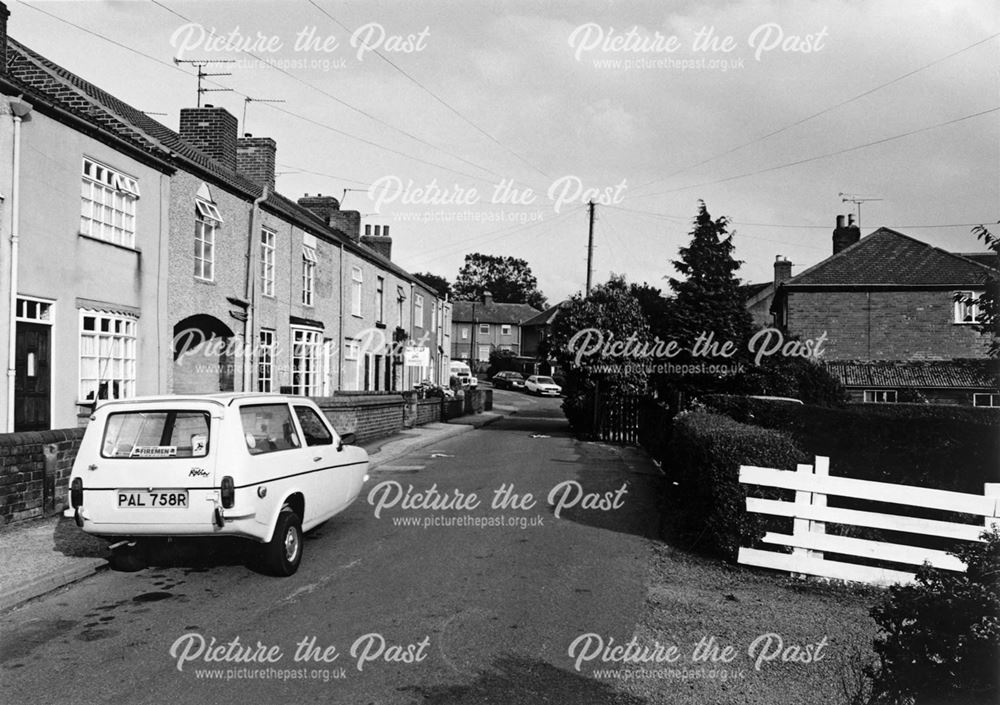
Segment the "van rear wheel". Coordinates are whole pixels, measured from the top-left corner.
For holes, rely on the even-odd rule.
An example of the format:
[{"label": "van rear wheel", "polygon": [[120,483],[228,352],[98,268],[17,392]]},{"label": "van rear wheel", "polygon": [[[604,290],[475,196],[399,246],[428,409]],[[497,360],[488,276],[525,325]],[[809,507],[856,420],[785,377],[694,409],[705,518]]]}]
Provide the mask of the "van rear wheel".
[{"label": "van rear wheel", "polygon": [[303,537],[300,517],[288,506],[282,508],[277,520],[274,532],[270,541],[264,545],[263,553],[264,565],[268,572],[278,576],[285,577],[293,575],[297,570],[301,560],[303,545]]}]

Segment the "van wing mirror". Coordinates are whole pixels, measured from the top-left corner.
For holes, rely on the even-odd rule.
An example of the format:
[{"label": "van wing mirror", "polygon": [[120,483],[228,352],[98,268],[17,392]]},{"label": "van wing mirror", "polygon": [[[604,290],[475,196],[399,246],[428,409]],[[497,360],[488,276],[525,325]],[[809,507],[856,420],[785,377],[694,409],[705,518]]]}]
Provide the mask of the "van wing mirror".
[{"label": "van wing mirror", "polygon": [[356,442],[356,434],[352,432],[341,435],[338,445],[337,450],[341,451],[345,445],[354,445]]}]

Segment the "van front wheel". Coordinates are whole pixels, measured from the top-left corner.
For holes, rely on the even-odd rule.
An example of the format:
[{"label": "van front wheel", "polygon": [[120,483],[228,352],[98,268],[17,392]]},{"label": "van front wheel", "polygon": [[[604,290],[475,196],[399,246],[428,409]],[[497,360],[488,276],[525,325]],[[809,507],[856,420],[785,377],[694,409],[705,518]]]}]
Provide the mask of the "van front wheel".
[{"label": "van front wheel", "polygon": [[264,564],[268,572],[278,576],[285,577],[290,576],[295,573],[301,560],[303,544],[303,537],[300,518],[290,507],[283,507],[278,517],[272,538],[264,547],[263,553]]}]

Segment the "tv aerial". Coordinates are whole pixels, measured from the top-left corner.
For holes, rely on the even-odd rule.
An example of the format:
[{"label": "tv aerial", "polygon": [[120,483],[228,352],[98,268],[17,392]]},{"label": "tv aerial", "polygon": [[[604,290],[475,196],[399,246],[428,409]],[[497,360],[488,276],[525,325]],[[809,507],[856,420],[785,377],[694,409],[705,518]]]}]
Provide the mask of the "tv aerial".
[{"label": "tv aerial", "polygon": [[861,209],[862,203],[873,201],[881,201],[885,199],[877,197],[868,197],[844,192],[840,192],[838,195],[843,203],[849,202],[855,204],[857,211],[857,224],[860,229],[861,225]]}]

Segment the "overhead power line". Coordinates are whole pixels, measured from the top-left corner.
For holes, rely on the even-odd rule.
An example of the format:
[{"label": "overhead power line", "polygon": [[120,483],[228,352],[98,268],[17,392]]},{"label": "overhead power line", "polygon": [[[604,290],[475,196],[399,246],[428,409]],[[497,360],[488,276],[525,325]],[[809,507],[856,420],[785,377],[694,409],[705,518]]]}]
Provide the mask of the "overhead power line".
[{"label": "overhead power line", "polygon": [[823,154],[814,156],[745,173],[662,191],[638,195],[632,198],[644,198],[671,193],[718,184],[771,172],[871,147],[979,117],[999,111],[1000,105],[985,110],[909,131],[903,133]]},{"label": "overhead power line", "polygon": [[766,134],[714,155],[701,161],[681,168],[666,176],[657,178],[636,187],[637,190],[656,183],[667,180],[681,173],[708,163],[770,138],[858,100],[943,62],[999,37],[1000,33],[996,33],[954,52],[930,62],[849,98],[827,107],[796,121],[783,126]]},{"label": "overhead power line", "polygon": [[[398,127],[360,108],[274,64],[266,60],[249,50],[241,49],[240,52],[255,59],[265,66],[277,72],[290,78],[300,84],[369,119],[414,141],[443,153],[459,161],[502,179],[502,175],[487,167],[467,159],[444,148],[434,144],[408,131]],[[192,19],[169,7],[159,0],[148,0],[152,3],[186,22],[194,24]],[[217,36],[212,30],[208,30],[209,35],[213,37]]]},{"label": "overhead power line", "polygon": [[[367,139],[339,129],[287,109],[279,108],[272,104],[264,103],[266,107],[286,115],[309,123],[350,139],[405,158],[409,160],[431,166],[478,181],[494,184],[492,180],[477,176],[388,147]],[[25,7],[29,8],[89,35],[156,63],[189,76],[196,75],[174,64],[127,45],[99,32],[90,29],[35,6],[24,3],[23,0],[17,0]],[[234,88],[233,93],[245,99],[250,96]],[[225,87],[211,79],[206,82],[219,87]]]},{"label": "overhead power line", "polygon": [[[543,170],[535,165],[519,153],[505,145],[492,135],[439,96],[433,91],[378,50],[374,48],[373,53],[410,81],[420,88],[455,115],[498,146],[538,173],[548,178],[548,174]],[[310,4],[339,26],[349,33],[352,31],[314,0],[307,0]]]}]

